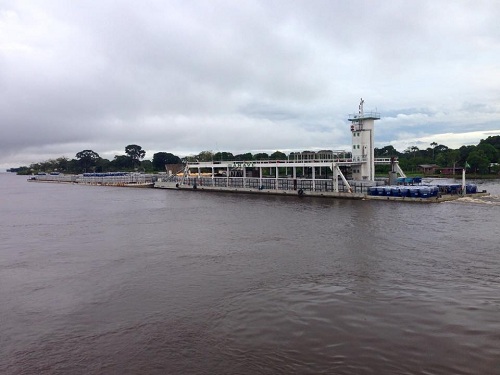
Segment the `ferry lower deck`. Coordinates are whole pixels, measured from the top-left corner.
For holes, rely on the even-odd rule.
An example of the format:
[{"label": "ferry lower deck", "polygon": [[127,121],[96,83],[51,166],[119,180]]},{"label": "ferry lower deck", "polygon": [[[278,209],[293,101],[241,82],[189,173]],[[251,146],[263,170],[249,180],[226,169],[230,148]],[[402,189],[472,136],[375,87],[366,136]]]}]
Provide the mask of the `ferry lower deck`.
[{"label": "ferry lower deck", "polygon": [[[376,185],[376,182],[368,179],[358,181],[352,180],[348,181],[349,176],[357,169],[366,162],[366,158],[360,157],[345,158],[302,160],[279,160],[188,162],[182,171],[171,171],[170,179],[183,184],[185,180],[194,185],[196,179],[200,181],[198,185],[230,188],[234,187],[241,188],[248,188],[262,190],[297,190],[341,192],[353,192],[358,189]],[[373,163],[378,165],[382,164],[391,165],[394,171],[394,177],[399,176],[406,177],[404,173],[399,166],[398,161],[392,158],[376,158]],[[182,178],[177,177],[182,173]]]},{"label": "ferry lower deck", "polygon": [[[159,180],[154,184],[155,188],[197,192],[221,192],[251,194],[274,195],[305,197],[315,197],[341,199],[370,200],[402,202],[436,203],[455,200],[463,196],[459,194],[441,194],[430,197],[385,195],[381,196],[368,194],[373,185],[367,183],[350,181],[349,185],[340,184],[336,190],[332,179],[314,179],[270,178],[216,177],[212,178],[206,177],[180,177],[174,176],[165,181]],[[489,194],[485,192],[470,194],[476,196],[484,196]]]}]

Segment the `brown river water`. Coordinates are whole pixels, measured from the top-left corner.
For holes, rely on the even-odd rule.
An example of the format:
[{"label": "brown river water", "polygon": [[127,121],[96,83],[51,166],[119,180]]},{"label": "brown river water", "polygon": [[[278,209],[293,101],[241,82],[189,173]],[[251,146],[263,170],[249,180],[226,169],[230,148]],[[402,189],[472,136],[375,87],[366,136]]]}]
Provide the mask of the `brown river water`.
[{"label": "brown river water", "polygon": [[485,198],[466,198],[439,204],[418,204],[309,198],[84,186],[65,184],[27,182],[25,177],[0,173],[0,374],[500,374],[500,181],[488,181],[479,185],[493,194]]}]

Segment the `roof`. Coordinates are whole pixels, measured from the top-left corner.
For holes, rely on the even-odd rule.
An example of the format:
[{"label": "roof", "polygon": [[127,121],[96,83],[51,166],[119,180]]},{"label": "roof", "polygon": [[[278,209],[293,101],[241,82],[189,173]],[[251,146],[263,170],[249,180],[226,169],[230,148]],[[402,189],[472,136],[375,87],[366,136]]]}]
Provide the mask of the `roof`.
[{"label": "roof", "polygon": [[427,169],[430,168],[438,168],[440,167],[436,164],[421,164],[423,165],[419,165],[419,167]]}]

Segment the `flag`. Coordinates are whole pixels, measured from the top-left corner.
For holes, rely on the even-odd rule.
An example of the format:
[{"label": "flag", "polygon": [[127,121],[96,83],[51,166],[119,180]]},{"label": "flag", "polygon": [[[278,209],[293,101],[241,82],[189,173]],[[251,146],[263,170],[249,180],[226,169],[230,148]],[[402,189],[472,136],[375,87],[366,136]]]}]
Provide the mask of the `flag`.
[{"label": "flag", "polygon": [[465,164],[465,169],[470,168],[472,167],[468,164],[467,160]]}]

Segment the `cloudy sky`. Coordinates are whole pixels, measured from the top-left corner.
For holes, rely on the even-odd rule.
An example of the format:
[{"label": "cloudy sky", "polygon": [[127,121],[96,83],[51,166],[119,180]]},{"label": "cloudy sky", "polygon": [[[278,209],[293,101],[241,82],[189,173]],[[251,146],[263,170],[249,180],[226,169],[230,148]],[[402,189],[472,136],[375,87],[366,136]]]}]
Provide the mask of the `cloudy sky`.
[{"label": "cloudy sky", "polygon": [[350,134],[347,115],[357,111],[360,97],[365,100],[365,110],[377,110],[383,118],[376,123],[376,144],[380,147],[391,144],[401,151],[412,144],[425,149],[433,141],[455,148],[500,133],[500,7],[498,1],[422,0],[383,1],[279,0],[120,0],[1,0],[0,8],[0,168],[12,167],[64,156],[72,158],[81,150],[90,149],[109,159],[124,152],[125,145],[135,143],[147,151],[146,158],[151,158],[155,152],[164,151],[183,156],[203,151],[260,152],[330,149],[350,149]]}]

